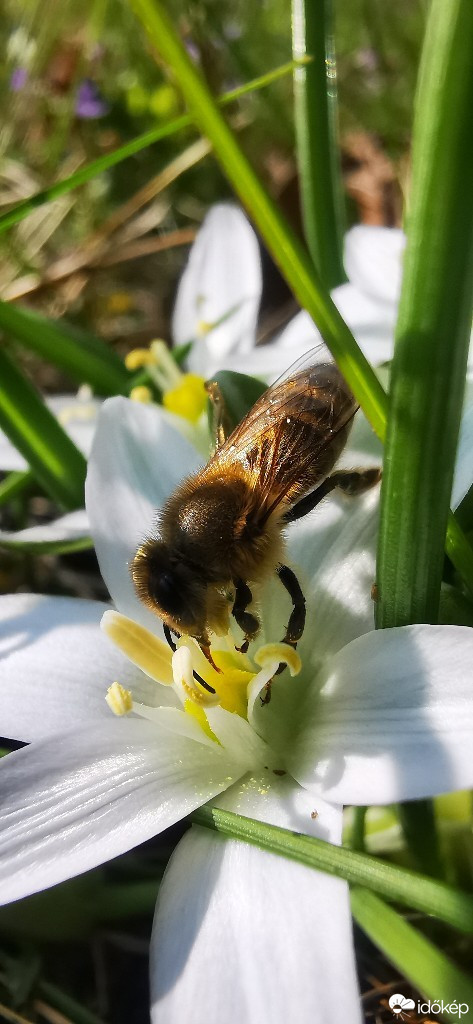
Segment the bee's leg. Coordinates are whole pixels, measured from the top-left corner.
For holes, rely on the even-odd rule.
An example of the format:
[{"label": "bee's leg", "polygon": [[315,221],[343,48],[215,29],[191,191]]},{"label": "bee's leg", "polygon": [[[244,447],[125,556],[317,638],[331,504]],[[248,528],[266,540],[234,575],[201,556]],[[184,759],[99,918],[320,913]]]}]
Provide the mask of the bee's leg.
[{"label": "bee's leg", "polygon": [[209,380],[205,382],[205,388],[209,397],[212,407],[212,418],[211,431],[215,440],[216,451],[221,447],[231,432],[231,426],[223,395],[219,385],[216,381]]},{"label": "bee's leg", "polygon": [[[163,623],[163,629],[166,641],[173,652],[176,652],[177,646],[173,638],[171,628],[165,623]],[[179,638],[179,635],[174,630],[174,635]]]},{"label": "bee's leg", "polygon": [[[282,642],[295,647],[303,632],[305,624],[306,612],[306,607],[305,598],[296,575],[288,566],[280,564],[276,570],[280,580],[290,596],[293,603],[293,608],[286,628],[286,632]],[[281,666],[278,671],[282,671]]]},{"label": "bee's leg", "polygon": [[235,597],[232,612],[233,616],[245,635],[244,641],[240,648],[236,648],[242,653],[246,653],[250,642],[258,633],[260,626],[258,618],[253,614],[245,611],[252,600],[252,593],[248,585],[241,578],[234,581],[235,587]]},{"label": "bee's leg", "polygon": [[[293,607],[282,642],[296,648],[298,641],[301,637],[305,626],[306,610],[305,599],[298,580],[295,574],[288,566],[280,564],[276,571],[283,585],[287,591],[293,603]],[[286,667],[286,662],[281,662],[272,678],[266,683],[264,696],[260,700],[264,706],[271,701],[271,687],[274,677],[282,673]]]},{"label": "bee's leg", "polygon": [[[177,646],[173,638],[172,632],[178,639],[180,635],[175,630],[171,631],[170,627],[165,623],[163,625],[163,629],[166,640],[173,652],[177,651]],[[215,689],[208,684],[197,672],[193,671],[193,676],[209,693],[215,694]]]},{"label": "bee's leg", "polygon": [[381,468],[373,467],[365,470],[339,471],[326,478],[317,488],[298,501],[284,516],[283,523],[291,523],[303,517],[311,511],[333,490],[338,488],[348,495],[354,496],[376,485],[381,478]]}]

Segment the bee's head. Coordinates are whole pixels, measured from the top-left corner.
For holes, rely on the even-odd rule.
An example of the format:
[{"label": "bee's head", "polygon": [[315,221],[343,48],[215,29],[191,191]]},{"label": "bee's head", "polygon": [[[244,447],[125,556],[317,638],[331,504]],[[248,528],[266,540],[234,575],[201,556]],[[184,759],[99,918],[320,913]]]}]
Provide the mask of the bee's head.
[{"label": "bee's head", "polygon": [[194,568],[177,556],[161,541],[151,539],[144,542],[139,548],[130,566],[131,576],[138,596],[149,609],[160,616],[166,624],[179,633],[183,633],[193,636],[199,636],[205,632],[206,608],[206,583],[196,572]]}]

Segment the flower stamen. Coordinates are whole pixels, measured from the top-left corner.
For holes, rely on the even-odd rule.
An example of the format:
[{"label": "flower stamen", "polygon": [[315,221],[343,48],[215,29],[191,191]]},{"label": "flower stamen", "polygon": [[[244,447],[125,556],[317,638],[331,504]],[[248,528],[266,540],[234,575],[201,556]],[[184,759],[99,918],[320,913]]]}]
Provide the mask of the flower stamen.
[{"label": "flower stamen", "polygon": [[131,692],[124,687],[119,682],[114,681],[107,691],[105,699],[110,709],[115,715],[120,717],[129,714],[133,709],[133,700]]}]

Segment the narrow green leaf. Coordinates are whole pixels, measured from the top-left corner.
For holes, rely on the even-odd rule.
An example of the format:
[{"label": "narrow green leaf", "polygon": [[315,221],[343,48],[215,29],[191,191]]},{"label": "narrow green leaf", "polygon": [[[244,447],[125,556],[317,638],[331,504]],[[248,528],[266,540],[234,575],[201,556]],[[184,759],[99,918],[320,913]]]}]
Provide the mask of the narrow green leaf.
[{"label": "narrow green leaf", "polygon": [[366,887],[390,899],[395,900],[438,918],[469,934],[473,934],[473,896],[411,871],[389,864],[369,855],[333,845],[324,841],[264,823],[206,805],[191,814],[192,821],[232,838],[245,841],[274,853],[293,859],[310,867],[344,879],[349,883]]},{"label": "narrow green leaf", "polygon": [[19,472],[21,471],[11,471],[0,483],[0,507],[19,495],[23,494],[29,490],[34,480],[33,474],[29,471]]},{"label": "narrow green leaf", "polygon": [[431,942],[415,929],[399,914],[387,905],[373,893],[355,887],[351,892],[351,904],[353,916],[362,929],[394,965],[426,999],[435,1003],[443,1001],[444,1005],[456,1004],[456,1012],[435,1012],[435,1019],[451,1022],[459,1022],[458,1003],[466,1004],[463,1020],[471,1020],[467,1007],[473,1008],[473,982]]},{"label": "narrow green leaf", "polygon": [[309,254],[284,219],[276,205],[255,174],[231,130],[223,118],[197,68],[193,65],[160,0],[130,0],[132,6],[143,23],[154,46],[170,67],[181,89],[195,123],[212,144],[214,151],[226,174],[259,230],[273,257],[279,265],[301,306],[309,312],[332,352],[354,393],[379,436],[384,437],[387,405],[386,396],[378,379],[360,349],[329,295],[321,285]]},{"label": "narrow green leaf", "polygon": [[51,1005],[57,1009],[69,1019],[74,1024],[104,1024],[103,1019],[99,1017],[80,1003],[66,993],[56,985],[41,979],[38,980],[38,991]]},{"label": "narrow green leaf", "polygon": [[[194,121],[212,143],[215,154],[226,174],[259,230],[266,244],[302,307],[306,309],[316,324],[373,428],[383,441],[385,436],[388,402],[382,386],[331,299],[319,282],[311,259],[287,223],[252,169],[231,130],[223,119],[198,71],[193,65],[175,30],[160,0],[130,0],[157,51],[171,68],[190,109]],[[461,561],[460,547],[456,545],[454,553],[458,557],[455,566],[468,582],[473,588],[473,571],[469,560]]]},{"label": "narrow green leaf", "polygon": [[470,127],[473,104],[473,6],[470,0],[432,0],[420,70],[413,140],[412,195],[404,273],[391,381],[390,414],[382,491],[377,578],[378,589],[377,626],[399,626],[410,622],[437,622],[447,520],[462,405],[473,305],[473,191],[464,185],[473,178],[473,135]]},{"label": "narrow green leaf", "polygon": [[293,54],[296,59],[309,55],[313,58],[309,64],[296,68],[294,75],[295,117],[298,165],[304,229],[309,249],[321,281],[328,290],[346,281],[343,260],[344,213],[342,183],[338,141],[336,65],[334,46],[332,0],[293,0],[292,11],[293,33]]},{"label": "narrow green leaf", "polygon": [[[166,137],[176,133],[192,124],[192,118],[186,114],[146,132],[110,153],[96,159],[80,169],[70,176],[31,196],[14,206],[0,217],[0,234],[25,218],[35,209],[44,204],[50,202],[84,184],[109,169]],[[223,105],[231,103],[247,94],[265,87],[294,70],[295,62],[291,61],[219,97],[216,102]]]},{"label": "narrow green leaf", "polygon": [[93,549],[93,539],[87,536],[66,540],[55,540],[27,541],[15,540],[13,536],[7,540],[0,532],[0,549],[8,550],[20,554],[24,553],[37,555],[60,555],[80,552]]},{"label": "narrow green leaf", "polygon": [[103,395],[128,394],[131,378],[118,356],[99,339],[70,325],[65,324],[62,320],[58,323],[47,319],[30,310],[0,301],[0,329],[12,336],[19,342],[45,359],[64,370],[79,384],[89,383],[97,393]]},{"label": "narrow green leaf", "polygon": [[67,510],[82,506],[84,502],[84,486],[86,471],[86,461],[43,402],[32,385],[20,372],[5,352],[0,349],[0,426],[28,462],[35,477],[51,497]]}]

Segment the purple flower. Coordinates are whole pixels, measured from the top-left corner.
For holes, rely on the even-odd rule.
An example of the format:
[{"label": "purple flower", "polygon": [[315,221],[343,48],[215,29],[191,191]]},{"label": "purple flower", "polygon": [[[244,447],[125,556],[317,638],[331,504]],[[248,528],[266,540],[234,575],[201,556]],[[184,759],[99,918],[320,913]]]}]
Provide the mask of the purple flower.
[{"label": "purple flower", "polygon": [[24,88],[28,79],[28,72],[24,67],[18,66],[12,72],[9,85],[11,91],[18,92]]},{"label": "purple flower", "polygon": [[109,110],[109,106],[106,101],[102,98],[99,90],[96,84],[90,79],[84,79],[79,85],[77,93],[75,109],[77,117],[84,119],[95,119],[105,116]]}]

